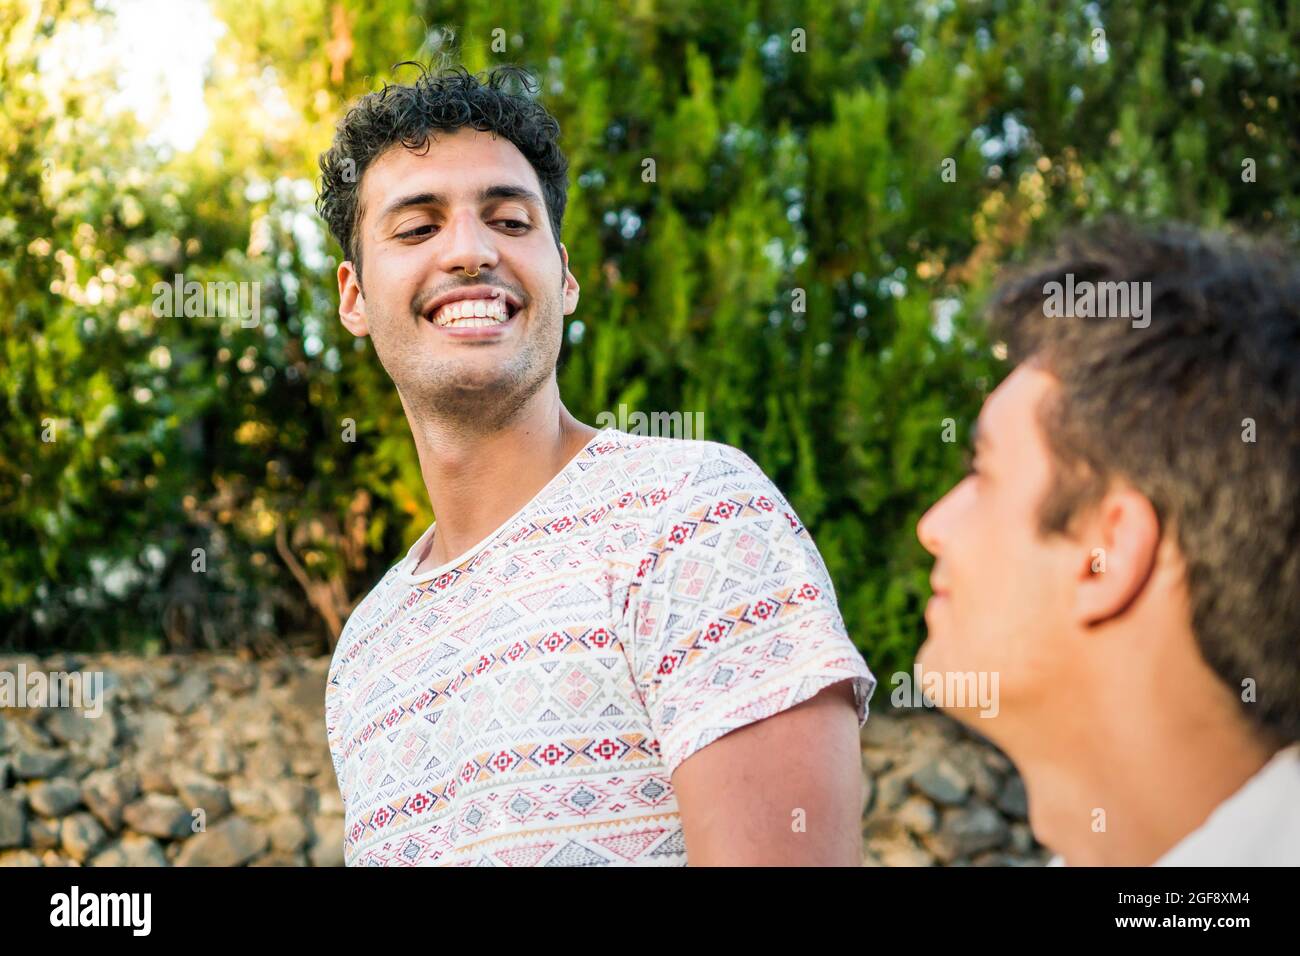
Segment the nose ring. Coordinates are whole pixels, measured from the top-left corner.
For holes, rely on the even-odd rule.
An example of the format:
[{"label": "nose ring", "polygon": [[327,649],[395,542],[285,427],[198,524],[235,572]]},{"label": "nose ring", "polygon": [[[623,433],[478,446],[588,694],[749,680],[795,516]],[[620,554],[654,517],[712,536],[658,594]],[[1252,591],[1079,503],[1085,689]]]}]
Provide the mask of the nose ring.
[{"label": "nose ring", "polygon": [[468,272],[464,273],[469,277],[473,278],[479,275],[478,269],[472,272]]}]

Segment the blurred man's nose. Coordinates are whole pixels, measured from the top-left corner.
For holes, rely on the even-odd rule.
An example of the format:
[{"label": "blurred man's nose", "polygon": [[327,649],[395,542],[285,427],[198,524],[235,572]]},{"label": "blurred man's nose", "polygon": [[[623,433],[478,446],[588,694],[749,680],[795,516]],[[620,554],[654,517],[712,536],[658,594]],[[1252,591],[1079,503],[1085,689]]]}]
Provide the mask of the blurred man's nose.
[{"label": "blurred man's nose", "polygon": [[937,557],[940,549],[940,532],[941,508],[948,499],[948,495],[946,495],[929,508],[919,521],[917,525],[917,535],[921,544],[928,552]]}]

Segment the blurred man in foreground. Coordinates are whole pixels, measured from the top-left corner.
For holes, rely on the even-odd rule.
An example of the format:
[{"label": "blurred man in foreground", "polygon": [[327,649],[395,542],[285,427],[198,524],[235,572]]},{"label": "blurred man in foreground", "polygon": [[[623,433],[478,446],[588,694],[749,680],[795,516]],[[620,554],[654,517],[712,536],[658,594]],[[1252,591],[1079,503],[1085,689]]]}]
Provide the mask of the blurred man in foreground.
[{"label": "blurred man in foreground", "polygon": [[1300,264],[1283,251],[1176,227],[1146,230],[1110,223],[1067,239],[1052,258],[1019,272],[995,294],[990,317],[1018,367],[987,399],[977,423],[972,472],[924,515],[917,529],[921,542],[936,558],[920,664],[927,672],[994,672],[1000,677],[997,716],[983,720],[971,708],[943,706],[1003,748],[1023,773],[1035,835],[1068,865],[1300,865],[1300,510]]}]

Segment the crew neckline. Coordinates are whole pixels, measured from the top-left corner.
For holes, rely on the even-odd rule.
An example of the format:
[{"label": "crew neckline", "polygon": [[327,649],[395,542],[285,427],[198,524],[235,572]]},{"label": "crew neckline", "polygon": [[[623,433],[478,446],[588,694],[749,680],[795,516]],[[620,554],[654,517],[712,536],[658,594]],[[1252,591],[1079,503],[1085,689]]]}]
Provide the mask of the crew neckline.
[{"label": "crew neckline", "polygon": [[400,581],[410,584],[424,583],[453,569],[486,548],[522,515],[533,507],[541,498],[550,493],[559,480],[585,456],[605,435],[619,430],[611,426],[600,430],[531,498],[513,514],[478,542],[448,562],[418,574],[414,573],[418,560],[418,554],[434,532],[437,523],[436,519],[408,550],[398,567],[397,577]]}]

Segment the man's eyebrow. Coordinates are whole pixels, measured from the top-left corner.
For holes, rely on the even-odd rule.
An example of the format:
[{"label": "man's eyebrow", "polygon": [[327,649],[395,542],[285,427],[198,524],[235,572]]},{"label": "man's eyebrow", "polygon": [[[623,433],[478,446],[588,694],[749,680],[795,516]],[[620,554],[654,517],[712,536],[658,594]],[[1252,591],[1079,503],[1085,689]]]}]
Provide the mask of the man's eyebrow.
[{"label": "man's eyebrow", "polygon": [[542,199],[531,190],[521,186],[509,184],[502,184],[486,187],[480,191],[478,198],[480,203],[492,200],[509,199],[518,199],[540,206],[544,205]]},{"label": "man's eyebrow", "polygon": [[[382,221],[395,214],[414,207],[432,207],[448,205],[445,194],[425,191],[398,198],[388,205],[381,214],[378,221]],[[517,199],[532,203],[539,207],[543,205],[541,198],[533,191],[522,186],[510,184],[497,184],[482,188],[479,192],[477,198],[480,203],[504,199]]]}]

